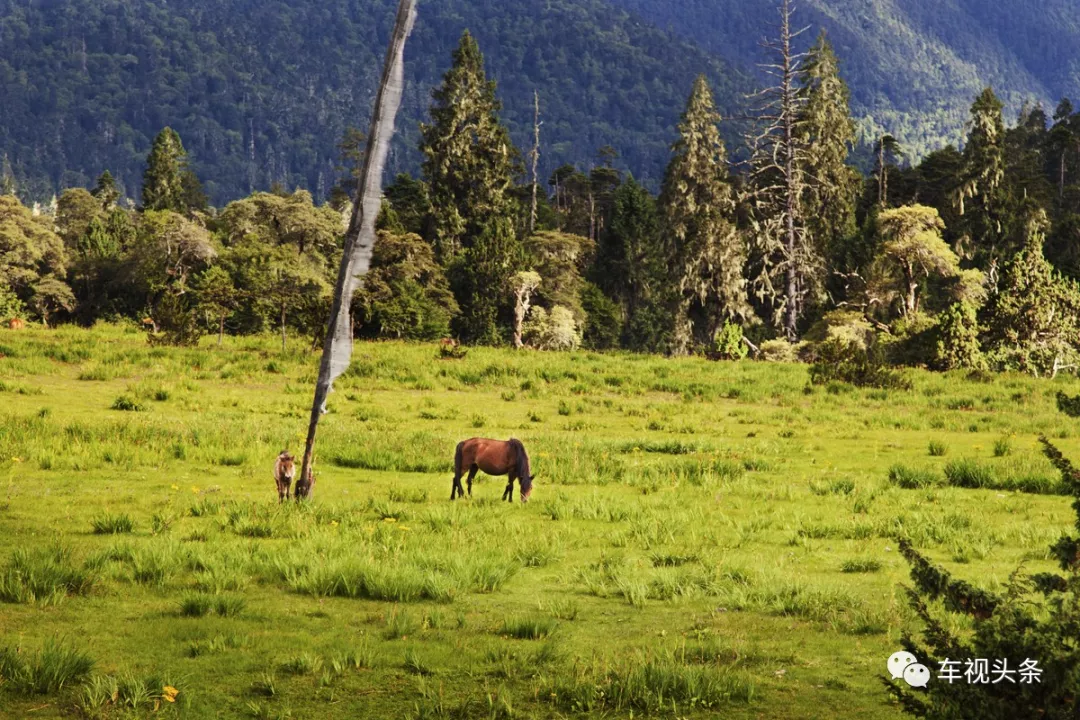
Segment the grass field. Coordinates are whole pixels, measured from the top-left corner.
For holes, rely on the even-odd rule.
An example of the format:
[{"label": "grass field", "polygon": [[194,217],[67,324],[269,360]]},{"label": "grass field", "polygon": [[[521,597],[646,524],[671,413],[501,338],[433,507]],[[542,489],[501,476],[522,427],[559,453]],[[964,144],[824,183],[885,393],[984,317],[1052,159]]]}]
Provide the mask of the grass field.
[{"label": "grass field", "polygon": [[[1031,572],[1052,568],[1046,548],[1070,525],[1073,514],[1035,440],[1043,432],[1073,458],[1080,456],[1080,432],[1054,405],[1054,391],[1077,392],[1076,381],[911,373],[911,391],[861,390],[842,385],[808,388],[805,366],[473,349],[463,361],[437,360],[434,345],[360,344],[321,425],[314,501],[303,507],[279,507],[270,468],[279,449],[300,447],[318,358],[299,347],[283,356],[274,339],[228,339],[224,348],[152,349],[135,329],[108,327],[0,332],[0,717],[381,718],[556,718],[560,717],[899,718],[879,680],[903,630],[918,628],[901,592],[908,573],[894,540],[901,535],[962,577],[998,589],[1021,562]],[[480,478],[471,500],[449,501],[454,445],[472,435],[523,439],[538,477],[529,505],[501,503],[503,480]]]}]

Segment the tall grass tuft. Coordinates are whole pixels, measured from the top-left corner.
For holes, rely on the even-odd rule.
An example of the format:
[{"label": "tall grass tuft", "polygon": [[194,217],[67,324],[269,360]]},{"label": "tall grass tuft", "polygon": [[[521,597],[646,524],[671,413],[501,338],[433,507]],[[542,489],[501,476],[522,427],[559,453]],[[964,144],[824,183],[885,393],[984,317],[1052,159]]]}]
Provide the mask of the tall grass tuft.
[{"label": "tall grass tuft", "polygon": [[82,595],[88,593],[98,578],[91,569],[76,566],[72,560],[70,548],[56,546],[51,548],[32,550],[16,550],[0,577],[0,601],[11,603],[33,603],[54,604],[69,595]]},{"label": "tall grass tuft", "polygon": [[95,534],[118,534],[131,533],[134,528],[134,521],[126,514],[120,514],[114,515],[109,513],[105,513],[93,519],[92,523],[92,527]]},{"label": "tall grass tuft", "polygon": [[81,650],[58,641],[49,640],[38,654],[22,653],[18,647],[0,646],[0,677],[7,681],[15,692],[26,695],[55,693],[86,678],[94,666],[94,660]]},{"label": "tall grass tuft", "polygon": [[504,620],[498,634],[518,639],[536,640],[548,637],[556,630],[557,624],[552,617],[517,617]]}]

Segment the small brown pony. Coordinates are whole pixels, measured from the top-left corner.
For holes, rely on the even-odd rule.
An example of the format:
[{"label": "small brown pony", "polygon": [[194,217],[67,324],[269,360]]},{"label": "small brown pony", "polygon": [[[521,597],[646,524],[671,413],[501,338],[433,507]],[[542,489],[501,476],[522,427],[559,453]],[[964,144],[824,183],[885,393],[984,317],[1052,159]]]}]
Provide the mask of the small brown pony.
[{"label": "small brown pony", "polygon": [[503,441],[479,438],[472,438],[458,444],[455,452],[454,471],[451,500],[466,494],[461,482],[462,475],[468,470],[467,484],[470,497],[474,477],[480,469],[487,475],[497,476],[508,475],[509,481],[501,498],[512,503],[514,481],[518,480],[520,484],[520,496],[523,503],[528,501],[532,491],[533,476],[528,455],[523,445],[519,440],[512,438],[508,441]]},{"label": "small brown pony", "polygon": [[279,497],[279,504],[290,497],[290,489],[296,473],[295,461],[293,456],[287,450],[283,450],[276,459],[274,466],[274,476]]},{"label": "small brown pony", "polygon": [[[297,473],[296,463],[295,459],[286,449],[279,454],[274,466],[274,475],[279,496],[279,504],[290,497],[290,487]],[[310,495],[315,483],[315,479],[313,467],[314,463],[313,457],[312,466],[309,470],[308,480],[306,484],[297,480],[293,496],[298,501]]]}]

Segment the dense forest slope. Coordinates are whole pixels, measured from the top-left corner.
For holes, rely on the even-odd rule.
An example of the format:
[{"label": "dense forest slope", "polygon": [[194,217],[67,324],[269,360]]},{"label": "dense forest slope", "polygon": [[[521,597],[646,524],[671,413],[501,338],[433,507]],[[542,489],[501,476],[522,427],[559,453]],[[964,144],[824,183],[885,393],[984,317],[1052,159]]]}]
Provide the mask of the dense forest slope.
[{"label": "dense forest slope", "polygon": [[[137,198],[144,161],[154,135],[167,124],[179,131],[213,202],[218,203],[273,184],[308,187],[322,198],[338,176],[339,141],[347,125],[366,127],[396,0],[185,0],[179,3],[162,0],[0,0],[0,145],[25,197],[43,198],[61,187],[88,184],[105,167],[118,177],[128,195]],[[697,73],[708,72],[723,110],[737,106],[752,83],[722,61],[599,0],[425,0],[407,55],[408,86],[390,171],[417,168],[418,122],[425,117],[431,88],[449,66],[451,52],[464,28],[472,31],[486,54],[489,75],[496,79],[515,142],[526,148],[531,139],[533,90],[540,90],[544,116],[544,172],[564,162],[590,163],[601,146],[611,143],[623,156],[619,162],[650,184],[658,182],[674,135],[674,126]]]},{"label": "dense forest slope", "polygon": [[[922,154],[948,141],[959,141],[971,101],[987,85],[992,85],[1014,114],[1026,99],[1043,103],[1050,115],[1061,96],[1080,97],[1080,10],[1074,0],[802,0],[797,6],[799,24],[811,26],[803,43],[808,46],[819,28],[825,28],[841,59],[843,72],[853,91],[853,110],[868,135],[884,130],[896,134],[913,153]],[[775,29],[778,19],[775,0],[611,0],[609,1],[701,44],[705,48],[748,68],[762,59],[758,40]]]}]

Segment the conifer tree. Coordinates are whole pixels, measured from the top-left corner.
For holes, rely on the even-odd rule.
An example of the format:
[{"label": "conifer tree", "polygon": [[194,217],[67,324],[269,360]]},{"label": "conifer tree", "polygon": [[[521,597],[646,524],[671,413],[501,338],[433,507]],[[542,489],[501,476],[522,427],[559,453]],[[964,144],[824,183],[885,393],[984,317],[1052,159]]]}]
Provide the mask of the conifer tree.
[{"label": "conifer tree", "polygon": [[510,192],[518,156],[498,115],[501,105],[495,94],[495,83],[486,79],[482,55],[474,38],[466,31],[453,55],[453,65],[434,92],[430,124],[422,125],[423,172],[429,188],[432,219],[429,238],[439,260],[446,268],[461,309],[457,328],[464,339],[477,342],[496,342],[500,335],[497,324],[500,308],[507,303],[507,284],[522,250],[514,229],[515,208]]},{"label": "conifer tree", "polygon": [[432,239],[439,259],[445,264],[472,245],[491,215],[510,215],[508,195],[516,162],[516,152],[511,143],[508,131],[501,123],[498,114],[502,107],[495,94],[496,84],[486,78],[482,55],[474,38],[466,30],[454,52],[452,68],[444,75],[442,85],[434,90],[430,124],[423,124],[421,149],[424,155],[423,172],[429,187],[434,219],[434,235]]},{"label": "conifer tree", "polygon": [[97,180],[96,187],[91,193],[101,204],[103,210],[107,212],[112,209],[120,198],[120,193],[116,185],[115,180],[110,171],[106,169]]},{"label": "conifer tree", "polygon": [[1049,223],[1045,210],[1029,210],[1025,244],[1005,269],[999,291],[992,299],[988,315],[986,345],[991,352],[991,357],[1000,367],[1053,376],[1064,366],[1075,366],[1077,359],[1077,339],[1080,334],[1080,290],[1074,282],[1059,275],[1045,257],[1043,248]]},{"label": "conifer tree", "polygon": [[822,32],[808,54],[800,75],[801,93],[805,99],[798,128],[801,140],[805,147],[805,168],[806,186],[803,203],[809,237],[819,254],[830,257],[834,249],[856,232],[855,205],[861,182],[859,174],[845,163],[855,140],[855,124],[850,115],[850,93],[839,73],[839,63],[831,45]]},{"label": "conifer tree", "polygon": [[717,125],[720,119],[705,77],[699,75],[678,128],[680,137],[673,147],[674,156],[669,164],[660,199],[667,250],[676,291],[676,301],[673,351],[687,353],[694,342],[707,345],[726,320],[739,319],[748,314],[744,272],[747,256],[746,244],[734,223],[735,197],[728,180],[727,153]]},{"label": "conifer tree", "polygon": [[1006,162],[1005,157],[1006,134],[1002,113],[1003,105],[991,88],[986,88],[972,105],[968,140],[964,151],[965,167],[963,179],[956,193],[955,202],[964,221],[962,244],[967,255],[977,259],[982,266],[989,267],[999,259],[1006,233],[1004,213],[1005,209],[1004,183]]},{"label": "conifer tree", "polygon": [[188,173],[187,154],[182,144],[180,137],[173,129],[166,127],[156,137],[147,160],[147,168],[144,174],[142,194],[142,205],[145,210],[169,210],[182,213],[188,209],[186,197],[190,192],[191,178],[185,179]]}]

